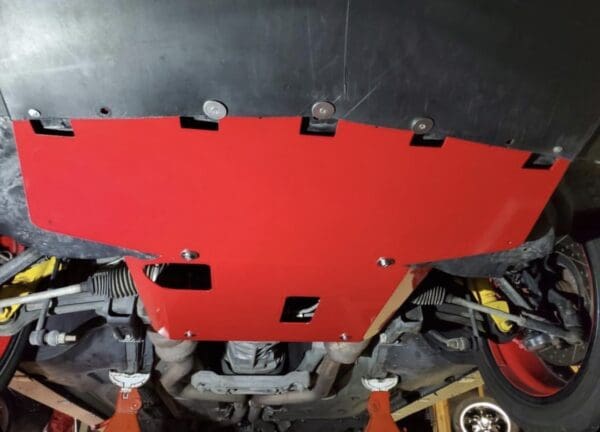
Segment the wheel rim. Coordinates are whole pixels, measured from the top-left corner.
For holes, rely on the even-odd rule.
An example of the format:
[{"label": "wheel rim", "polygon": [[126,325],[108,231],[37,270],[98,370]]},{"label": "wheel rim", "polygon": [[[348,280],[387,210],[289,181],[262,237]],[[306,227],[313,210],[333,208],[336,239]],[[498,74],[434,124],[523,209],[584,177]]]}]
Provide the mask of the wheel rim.
[{"label": "wheel rim", "polygon": [[[488,339],[489,350],[498,368],[508,382],[518,390],[530,396],[543,398],[554,396],[566,387],[581,369],[583,364],[575,364],[570,367],[568,377],[564,373],[558,374],[553,366],[548,364],[534,352],[526,350],[517,338],[507,343],[499,344]],[[595,315],[596,303],[594,292],[594,283],[588,259],[582,246],[570,240],[567,249],[572,250],[573,245],[577,245],[578,267],[578,274],[571,274],[568,278],[584,285],[577,289],[589,290],[587,310],[590,316],[589,328],[587,332],[588,337],[586,344],[588,351],[592,330],[594,326],[593,319]],[[562,256],[564,261],[565,253],[558,251]],[[565,270],[571,266],[565,266]]]},{"label": "wheel rim", "polygon": [[9,345],[12,338],[9,336],[1,336],[0,339],[0,358],[2,358],[7,350]]},{"label": "wheel rim", "polygon": [[489,402],[481,401],[469,405],[461,412],[460,419],[461,432],[511,432],[511,423],[509,418],[505,411],[495,404]]},{"label": "wheel rim", "polygon": [[505,377],[512,385],[528,395],[538,397],[549,397],[559,392],[564,387],[565,382],[557,378],[537,356],[521,347],[518,342],[514,341],[503,344],[497,344],[489,340],[488,342],[491,352],[498,367]]}]

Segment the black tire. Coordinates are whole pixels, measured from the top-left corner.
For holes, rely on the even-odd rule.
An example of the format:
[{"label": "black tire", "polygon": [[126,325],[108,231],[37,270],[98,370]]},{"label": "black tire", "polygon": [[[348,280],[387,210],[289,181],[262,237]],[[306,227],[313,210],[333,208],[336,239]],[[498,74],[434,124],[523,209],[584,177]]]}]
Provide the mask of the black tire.
[{"label": "black tire", "polygon": [[12,399],[9,392],[2,392],[0,395],[0,432],[10,432],[11,430],[12,416],[13,412],[12,405]]},{"label": "black tire", "polygon": [[18,366],[24,350],[27,345],[30,331],[30,326],[26,326],[24,329],[12,337],[5,351],[0,358],[0,392],[4,390],[13,376]]},{"label": "black tire", "polygon": [[[484,402],[498,406],[498,403],[494,399],[489,397],[485,397],[473,396],[474,397],[469,397],[461,401],[454,409],[452,414],[452,418],[453,428],[454,432],[463,432],[461,425],[461,416],[464,410],[474,403]],[[515,423],[511,421],[510,424],[510,432],[519,432],[519,428]]]},{"label": "black tire", "polygon": [[597,405],[600,400],[600,333],[598,329],[600,318],[598,303],[600,286],[600,238],[583,244],[592,271],[594,302],[593,320],[594,324],[589,341],[589,347],[581,369],[565,387],[552,396],[541,398],[531,396],[515,388],[504,376],[497,366],[487,343],[482,344],[479,368],[488,391],[520,427],[529,432],[575,432],[598,431],[600,424],[600,410]]}]

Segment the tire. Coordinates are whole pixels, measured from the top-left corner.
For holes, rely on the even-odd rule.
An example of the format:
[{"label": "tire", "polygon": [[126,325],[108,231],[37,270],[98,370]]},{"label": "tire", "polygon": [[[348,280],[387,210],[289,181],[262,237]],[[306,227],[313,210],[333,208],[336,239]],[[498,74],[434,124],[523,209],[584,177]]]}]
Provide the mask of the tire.
[{"label": "tire", "polygon": [[[475,404],[484,403],[497,406],[498,407],[498,411],[502,411],[497,402],[493,399],[489,397],[483,397],[473,396],[465,399],[458,404],[454,409],[452,417],[453,428],[454,432],[465,432],[461,426],[463,413]],[[517,425],[509,419],[510,428],[510,432],[519,432],[519,429]]]},{"label": "tire", "polygon": [[12,401],[9,392],[2,392],[0,395],[0,432],[11,432],[12,415]]},{"label": "tire", "polygon": [[5,350],[0,356],[0,392],[5,389],[12,378],[16,370],[22,356],[24,350],[27,345],[30,331],[30,326],[26,326],[25,328],[15,335],[11,337]]},{"label": "tire", "polygon": [[544,397],[536,397],[518,389],[504,376],[495,360],[489,344],[484,342],[481,348],[479,368],[485,382],[487,391],[493,396],[519,426],[529,432],[576,432],[597,431],[600,426],[600,410],[597,405],[600,398],[600,332],[597,327],[600,320],[598,301],[600,297],[600,239],[596,239],[583,244],[591,270],[592,290],[594,301],[591,332],[586,356],[578,373],[557,393]]}]

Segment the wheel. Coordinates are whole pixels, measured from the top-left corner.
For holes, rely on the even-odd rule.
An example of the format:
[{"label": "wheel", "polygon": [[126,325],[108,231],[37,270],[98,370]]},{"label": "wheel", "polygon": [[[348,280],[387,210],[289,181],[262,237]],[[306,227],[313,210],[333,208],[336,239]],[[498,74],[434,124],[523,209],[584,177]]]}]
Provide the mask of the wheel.
[{"label": "wheel", "polygon": [[600,411],[597,404],[600,399],[600,343],[598,298],[600,283],[600,238],[581,245],[569,237],[563,237],[557,244],[554,255],[556,259],[544,263],[545,268],[562,278],[563,295],[573,299],[576,311],[582,318],[585,343],[577,345],[569,345],[558,343],[550,344],[538,351],[524,348],[524,339],[517,338],[507,343],[502,344],[489,341],[482,343],[479,368],[488,390],[516,423],[529,432],[542,431],[567,431],[571,432],[597,431],[600,425]]},{"label": "wheel", "polygon": [[13,336],[6,336],[0,337],[0,391],[3,391],[7,386],[14,374],[28,341],[30,326],[28,326]]},{"label": "wheel", "polygon": [[510,419],[508,415],[498,404],[494,399],[487,397],[470,397],[460,402],[453,411],[453,426],[455,432],[518,432],[518,428]]},{"label": "wheel", "polygon": [[0,394],[0,432],[9,432],[11,421],[11,411],[9,407],[10,406],[8,396],[7,394]]}]

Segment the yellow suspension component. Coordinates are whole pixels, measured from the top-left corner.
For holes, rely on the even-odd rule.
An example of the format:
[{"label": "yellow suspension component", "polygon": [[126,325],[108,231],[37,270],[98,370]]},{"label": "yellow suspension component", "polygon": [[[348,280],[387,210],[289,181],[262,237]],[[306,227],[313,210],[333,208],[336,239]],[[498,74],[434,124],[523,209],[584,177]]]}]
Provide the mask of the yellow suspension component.
[{"label": "yellow suspension component", "polygon": [[[469,287],[475,298],[482,305],[508,313],[510,312],[508,303],[505,301],[500,299],[488,279],[480,278],[469,280]],[[510,331],[513,325],[510,321],[492,314],[492,318],[497,327],[501,332],[506,333]]]},{"label": "yellow suspension component", "polygon": [[[4,285],[0,288],[0,299],[26,295],[35,291],[38,284],[42,279],[51,275],[57,262],[56,258],[52,257],[44,261],[32,266],[26,270],[15,275],[10,284]],[[13,305],[9,307],[5,307],[0,310],[0,324],[5,323],[12,319],[21,305]]]}]

